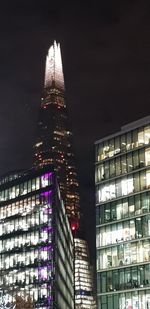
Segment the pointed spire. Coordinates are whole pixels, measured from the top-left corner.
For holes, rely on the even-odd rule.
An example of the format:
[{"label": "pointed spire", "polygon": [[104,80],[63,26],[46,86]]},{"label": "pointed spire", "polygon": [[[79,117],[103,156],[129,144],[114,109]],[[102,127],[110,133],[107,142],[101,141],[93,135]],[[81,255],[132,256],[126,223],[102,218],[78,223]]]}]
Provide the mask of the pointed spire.
[{"label": "pointed spire", "polygon": [[49,47],[48,54],[46,60],[45,79],[44,88],[48,88],[52,86],[53,86],[61,90],[64,90],[64,80],[62,64],[61,53],[60,48],[60,44],[57,44],[55,40],[53,44],[50,48]]}]

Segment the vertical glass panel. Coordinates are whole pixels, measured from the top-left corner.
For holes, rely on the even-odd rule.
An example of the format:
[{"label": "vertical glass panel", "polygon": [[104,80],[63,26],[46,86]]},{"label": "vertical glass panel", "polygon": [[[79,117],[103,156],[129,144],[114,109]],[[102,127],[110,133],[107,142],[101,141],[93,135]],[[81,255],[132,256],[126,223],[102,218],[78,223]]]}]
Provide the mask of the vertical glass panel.
[{"label": "vertical glass panel", "polygon": [[110,204],[106,204],[105,209],[105,222],[109,222],[111,218],[110,209]]},{"label": "vertical glass panel", "polygon": [[[124,309],[125,308],[126,309],[126,300],[124,292],[123,294],[122,292],[119,296],[119,309]],[[117,307],[116,306],[116,308],[117,308]]]},{"label": "vertical glass panel", "polygon": [[141,267],[139,267],[140,280],[139,281],[139,286],[142,287],[144,286],[144,269],[142,265]]},{"label": "vertical glass panel", "polygon": [[128,173],[127,172],[127,167],[126,156],[124,156],[126,155],[122,156],[121,161],[121,170],[122,174]]},{"label": "vertical glass panel", "polygon": [[148,149],[145,149],[145,162],[146,166],[150,165],[150,148],[146,148]]},{"label": "vertical glass panel", "polygon": [[123,218],[123,208],[122,203],[123,202],[119,201],[117,203],[116,201],[116,206],[117,220],[119,220]]},{"label": "vertical glass panel", "polygon": [[133,166],[132,153],[129,153],[127,156],[127,168],[128,172],[131,172],[133,170]]},{"label": "vertical glass panel", "polygon": [[99,211],[100,215],[99,213],[99,224],[104,223],[104,205],[103,205],[101,206],[100,206]]},{"label": "vertical glass panel", "polygon": [[133,288],[132,287],[132,283],[130,269],[126,268],[128,269],[125,269],[125,289]]},{"label": "vertical glass panel", "polygon": [[133,272],[131,273],[132,279],[132,287],[135,288],[139,287],[140,278],[140,274],[139,273],[137,267],[133,267],[131,271]]},{"label": "vertical glass panel", "polygon": [[150,142],[150,126],[148,126],[144,128],[144,134],[145,140],[145,144],[149,144]]},{"label": "vertical glass panel", "polygon": [[121,153],[120,152],[120,137],[116,137],[115,140],[115,154]]},{"label": "vertical glass panel", "polygon": [[36,180],[36,189],[37,191],[40,187],[40,177],[37,177]]},{"label": "vertical glass panel", "polygon": [[144,149],[140,149],[139,154],[139,168],[143,168],[145,165],[145,150]]},{"label": "vertical glass panel", "polygon": [[126,152],[126,137],[127,136],[123,135],[121,137],[121,150],[122,152]]},{"label": "vertical glass panel", "polygon": [[121,173],[121,168],[120,157],[117,157],[115,161],[115,166],[116,164],[115,168],[116,172],[116,176],[119,176]]},{"label": "vertical glass panel", "polygon": [[133,154],[133,165],[134,169],[135,169],[139,168],[139,164],[138,151],[135,151]]},{"label": "vertical glass panel", "polygon": [[116,203],[114,202],[112,203],[111,204],[111,208],[110,206],[111,212],[111,219],[115,221],[116,219],[117,221],[117,216],[116,207]]},{"label": "vertical glass panel", "polygon": [[31,192],[31,180],[29,180],[28,183],[28,192]]},{"label": "vertical glass panel", "polygon": [[27,182],[25,182],[24,185],[24,190],[23,194],[27,194]]},{"label": "vertical glass panel", "polygon": [[19,196],[20,192],[20,189],[18,184],[16,187],[16,196]]},{"label": "vertical glass panel", "polygon": [[132,148],[134,148],[138,147],[138,131],[136,130],[135,129],[132,133],[132,137],[133,143],[132,144]]},{"label": "vertical glass panel", "polygon": [[135,208],[134,201],[134,197],[132,196],[133,197],[129,197],[129,216],[131,216],[135,215]]},{"label": "vertical glass panel", "polygon": [[116,193],[115,186],[115,182],[111,182],[109,187],[110,193],[110,199],[116,198]]},{"label": "vertical glass panel", "polygon": [[[112,308],[120,308],[118,307],[119,305],[119,296],[121,296],[117,294],[115,295],[114,296],[114,307]],[[123,308],[123,307],[122,306],[122,308]]]},{"label": "vertical glass panel", "polygon": [[113,272],[113,286],[115,290],[119,290],[119,280],[118,271],[116,270],[114,271]]},{"label": "vertical glass panel", "polygon": [[138,142],[139,146],[142,146],[144,143],[144,131],[141,127],[138,132]]},{"label": "vertical glass panel", "polygon": [[[100,287],[101,285],[101,291],[102,293],[106,292],[106,272],[102,272],[104,273],[101,273],[101,282]],[[107,284],[108,286],[108,281]]]},{"label": "vertical glass panel", "polygon": [[129,194],[133,192],[134,190],[133,180],[133,176],[129,176],[127,182],[128,189],[126,190],[128,190],[127,193]]},{"label": "vertical glass panel", "polygon": [[106,244],[111,244],[112,242],[112,236],[111,227],[107,226],[106,227],[106,236],[103,234],[103,237],[107,237],[106,238]]},{"label": "vertical glass panel", "polygon": [[127,218],[128,216],[128,200],[127,199],[123,199],[123,218]]},{"label": "vertical glass panel", "polygon": [[123,223],[124,227],[124,239],[125,241],[130,240],[130,233],[129,222],[126,221]]},{"label": "vertical glass panel", "polygon": [[123,266],[124,262],[123,263],[124,257],[124,250],[122,245],[118,245],[120,246],[117,246],[118,260],[118,266]]},{"label": "vertical glass panel", "polygon": [[137,215],[141,213],[141,206],[140,195],[138,194],[139,195],[135,195],[135,215]]},{"label": "vertical glass panel", "polygon": [[145,217],[146,216],[142,217],[142,236],[144,237],[149,236],[150,227],[149,222],[150,224],[149,216]]},{"label": "vertical glass panel", "polygon": [[150,283],[150,265],[145,265],[145,282],[144,282],[146,286],[147,284],[147,287]]},{"label": "vertical glass panel", "polygon": [[105,162],[104,169],[104,179],[109,179],[109,162]]},{"label": "vertical glass panel", "polygon": [[139,174],[140,173],[136,173],[135,175],[134,173],[134,188],[135,192],[138,192],[140,189]]},{"label": "vertical glass panel", "polygon": [[149,211],[149,202],[148,198],[147,193],[143,193],[141,196],[141,209],[142,213],[145,213]]},{"label": "vertical glass panel", "polygon": [[135,239],[135,220],[131,220],[130,223],[129,227],[130,229],[130,239]]},{"label": "vertical glass panel", "polygon": [[128,132],[126,136],[127,140],[127,145],[126,146],[127,150],[133,149],[132,148],[132,143],[131,136],[131,132],[129,132],[129,134]]},{"label": "vertical glass panel", "polygon": [[117,247],[112,247],[112,267],[114,267],[118,266],[118,254]]},{"label": "vertical glass panel", "polygon": [[[148,308],[149,309],[150,308],[150,291],[148,290],[145,293],[147,294],[143,296],[145,297],[145,302],[147,307],[146,309]],[[144,293],[143,294],[144,294]]]},{"label": "vertical glass panel", "polygon": [[111,309],[113,308],[113,296],[111,295],[112,296],[108,296],[108,307],[106,308]]},{"label": "vertical glass panel", "polygon": [[105,267],[107,268],[112,267],[112,251],[110,247],[109,249],[108,247],[107,251],[106,255],[107,253],[107,258]]},{"label": "vertical glass panel", "polygon": [[107,302],[107,296],[101,296],[101,302],[102,304],[106,304]]},{"label": "vertical glass panel", "polygon": [[108,141],[105,141],[104,144],[103,152],[104,156],[104,160],[105,159],[109,157],[109,150]]},{"label": "vertical glass panel", "polygon": [[128,191],[127,177],[126,179],[126,177],[121,180],[122,196],[123,195],[127,195]]},{"label": "vertical glass panel", "polygon": [[114,139],[111,139],[109,142],[109,157],[115,156],[114,155]]},{"label": "vertical glass panel", "polygon": [[97,273],[97,292],[100,293],[100,273]]},{"label": "vertical glass panel", "polygon": [[114,177],[115,175],[115,161],[114,160],[110,160],[110,177]]},{"label": "vertical glass panel", "polygon": [[97,171],[97,181],[105,180],[104,179],[104,165],[102,164],[103,165],[99,165]]},{"label": "vertical glass panel", "polygon": [[146,182],[145,171],[141,171],[140,174],[140,184],[141,190],[145,190],[146,188]]},{"label": "vertical glass panel", "polygon": [[135,222],[136,224],[136,234],[135,232],[136,238],[141,238],[143,233],[142,232],[142,223],[141,218],[137,218]]},{"label": "vertical glass panel", "polygon": [[112,271],[108,271],[110,272],[107,272],[107,290],[108,292],[113,290],[112,281]]}]

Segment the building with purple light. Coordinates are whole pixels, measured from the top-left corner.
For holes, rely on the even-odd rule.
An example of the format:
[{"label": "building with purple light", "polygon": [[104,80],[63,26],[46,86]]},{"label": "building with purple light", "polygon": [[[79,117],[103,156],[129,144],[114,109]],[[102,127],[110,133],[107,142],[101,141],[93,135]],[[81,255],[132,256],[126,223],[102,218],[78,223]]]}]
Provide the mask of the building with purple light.
[{"label": "building with purple light", "polygon": [[6,303],[10,303],[16,294],[23,295],[30,295],[35,305],[35,308],[44,309],[62,308],[73,309],[74,307],[73,248],[73,239],[68,220],[54,173],[51,167],[47,167],[37,171],[33,170],[25,172],[10,174],[0,179],[0,304],[3,295]]}]

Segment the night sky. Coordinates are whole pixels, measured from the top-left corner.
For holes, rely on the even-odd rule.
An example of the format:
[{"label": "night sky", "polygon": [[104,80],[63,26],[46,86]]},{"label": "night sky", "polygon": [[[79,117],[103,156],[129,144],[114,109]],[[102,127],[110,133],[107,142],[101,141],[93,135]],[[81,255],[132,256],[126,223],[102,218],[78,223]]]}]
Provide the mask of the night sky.
[{"label": "night sky", "polygon": [[68,110],[74,136],[74,146],[79,177],[81,196],[81,205],[84,216],[84,225],[87,239],[89,244],[91,260],[95,257],[95,243],[94,170],[94,141],[119,130],[120,126],[150,114],[150,0],[95,1],[78,3],[73,1],[37,1],[27,0],[18,1],[14,0],[1,3],[0,12],[0,148],[0,174],[19,168],[30,168],[32,161],[32,144],[34,143],[38,111],[42,94],[46,53],[55,38],[60,43],[62,51]]}]

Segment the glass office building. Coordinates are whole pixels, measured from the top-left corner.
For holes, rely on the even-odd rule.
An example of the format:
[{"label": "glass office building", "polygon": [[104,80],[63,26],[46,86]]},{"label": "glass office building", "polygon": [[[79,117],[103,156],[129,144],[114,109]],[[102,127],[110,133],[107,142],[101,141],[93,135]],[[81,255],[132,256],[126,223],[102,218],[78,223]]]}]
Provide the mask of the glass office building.
[{"label": "glass office building", "polygon": [[97,296],[99,309],[150,309],[150,116],[149,116],[121,128],[121,132],[102,139],[96,142],[96,163],[95,170],[96,192],[96,239],[97,261]]},{"label": "glass office building", "polygon": [[75,299],[76,309],[95,309],[96,305],[95,300],[93,296],[93,292],[92,279],[90,266],[89,261],[89,257],[87,243],[84,239],[79,238],[74,238],[75,256]]},{"label": "glass office building", "polygon": [[54,173],[50,167],[36,171],[14,173],[0,179],[0,302],[5,299],[6,304],[11,303],[12,299],[16,295],[30,295],[35,305],[35,308],[44,309],[63,308],[74,309],[74,286],[73,271],[74,267],[73,256],[73,239],[69,223],[67,218]]}]

